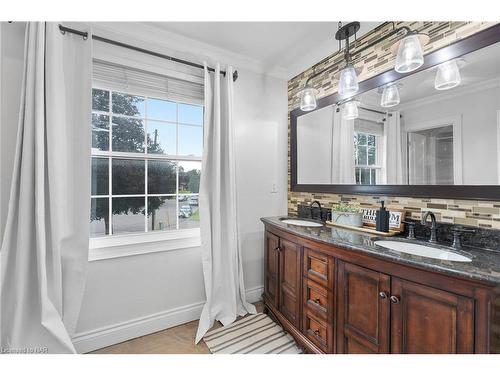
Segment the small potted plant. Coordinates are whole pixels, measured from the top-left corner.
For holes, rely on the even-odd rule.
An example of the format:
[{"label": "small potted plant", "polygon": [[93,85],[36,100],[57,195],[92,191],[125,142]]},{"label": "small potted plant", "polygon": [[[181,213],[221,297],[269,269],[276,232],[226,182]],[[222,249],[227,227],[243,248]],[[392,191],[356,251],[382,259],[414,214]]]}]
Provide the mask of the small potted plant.
[{"label": "small potted plant", "polygon": [[354,206],[342,204],[339,204],[332,207],[332,222],[337,224],[346,225],[354,227],[363,227],[363,211],[361,208]]}]

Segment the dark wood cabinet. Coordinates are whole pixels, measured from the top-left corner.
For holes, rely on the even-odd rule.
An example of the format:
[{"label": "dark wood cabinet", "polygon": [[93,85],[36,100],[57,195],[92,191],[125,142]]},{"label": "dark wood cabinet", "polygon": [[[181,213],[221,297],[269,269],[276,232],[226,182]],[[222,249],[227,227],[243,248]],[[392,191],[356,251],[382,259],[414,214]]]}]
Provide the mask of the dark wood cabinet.
[{"label": "dark wood cabinet", "polygon": [[326,287],[330,287],[333,286],[334,270],[333,271],[334,263],[334,259],[322,253],[318,252],[306,247],[304,250],[304,276]]},{"label": "dark wood cabinet", "polygon": [[264,273],[265,277],[264,286],[264,292],[267,297],[267,301],[275,307],[278,307],[279,303],[279,296],[278,292],[279,284],[279,237],[269,232],[266,232],[265,241],[265,268]]},{"label": "dark wood cabinet", "polygon": [[315,345],[323,351],[329,353],[334,353],[334,324],[333,320],[334,316],[334,295],[333,288],[328,288],[312,280],[305,278],[303,280],[303,322],[302,331]]},{"label": "dark wood cabinet", "polygon": [[338,287],[341,292],[339,296],[338,322],[339,330],[337,347],[339,353],[347,353],[441,354],[474,353],[474,301],[470,298],[397,278],[348,263],[340,262]]},{"label": "dark wood cabinet", "polygon": [[294,326],[299,327],[300,298],[301,282],[301,256],[300,247],[294,243],[280,238],[279,253],[279,263],[280,267],[279,284],[280,288],[279,292],[280,308],[281,312],[290,320]]},{"label": "dark wood cabinet", "polygon": [[373,354],[378,353],[486,353],[498,351],[498,322],[500,309],[495,286],[454,277],[389,261],[367,254],[333,246],[301,237],[270,225],[266,225],[265,246],[265,270],[264,301],[266,309],[308,352],[317,353]]},{"label": "dark wood cabinet", "polygon": [[474,303],[473,299],[421,285],[393,277],[391,291],[391,352],[398,354],[402,353],[417,354],[443,354],[474,353]]},{"label": "dark wood cabinet", "polygon": [[265,272],[264,293],[267,303],[280,311],[296,328],[300,328],[301,276],[301,255],[300,246],[290,241],[280,238],[272,233],[266,232],[265,243]]},{"label": "dark wood cabinet", "polygon": [[338,333],[337,349],[339,353],[363,353],[368,354],[389,352],[389,329],[390,323],[389,319],[390,301],[390,276],[348,263],[339,262],[338,271],[338,281],[337,288],[339,292],[337,315]]}]

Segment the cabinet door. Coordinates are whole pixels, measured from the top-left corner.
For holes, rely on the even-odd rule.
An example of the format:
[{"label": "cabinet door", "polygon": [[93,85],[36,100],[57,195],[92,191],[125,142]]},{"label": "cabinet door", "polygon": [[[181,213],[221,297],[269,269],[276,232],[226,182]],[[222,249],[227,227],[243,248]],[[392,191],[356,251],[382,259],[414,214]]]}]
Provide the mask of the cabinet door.
[{"label": "cabinet door", "polygon": [[428,353],[437,354],[474,353],[474,301],[469,298],[396,278],[392,278],[391,313],[391,353]]},{"label": "cabinet door", "polygon": [[389,353],[390,306],[390,276],[345,262],[339,262],[338,276],[337,345],[337,353]]},{"label": "cabinet door", "polygon": [[279,304],[278,295],[279,282],[278,278],[279,270],[279,238],[271,233],[266,232],[265,247],[265,267],[264,274],[265,276],[264,289],[265,298],[277,308]]},{"label": "cabinet door", "polygon": [[301,274],[300,251],[300,246],[289,241],[281,239],[280,244],[280,257],[279,261],[280,267],[280,288],[279,292],[280,300],[280,310],[297,328],[299,327],[300,295],[300,278]]}]

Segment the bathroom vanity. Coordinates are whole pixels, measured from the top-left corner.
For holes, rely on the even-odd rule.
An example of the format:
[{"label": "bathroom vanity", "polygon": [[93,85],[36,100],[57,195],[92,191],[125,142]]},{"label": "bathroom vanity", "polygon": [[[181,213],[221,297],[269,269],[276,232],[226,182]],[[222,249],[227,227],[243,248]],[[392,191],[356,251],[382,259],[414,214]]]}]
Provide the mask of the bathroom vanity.
[{"label": "bathroom vanity", "polygon": [[[465,247],[463,252],[471,261],[465,262],[436,259],[394,251],[377,245],[375,236],[347,230],[322,226],[307,227],[284,223],[282,218],[262,218],[265,228],[265,280],[263,297],[266,311],[278,321],[308,353],[500,353],[500,252]],[[398,238],[393,241],[421,244],[426,243]]]}]

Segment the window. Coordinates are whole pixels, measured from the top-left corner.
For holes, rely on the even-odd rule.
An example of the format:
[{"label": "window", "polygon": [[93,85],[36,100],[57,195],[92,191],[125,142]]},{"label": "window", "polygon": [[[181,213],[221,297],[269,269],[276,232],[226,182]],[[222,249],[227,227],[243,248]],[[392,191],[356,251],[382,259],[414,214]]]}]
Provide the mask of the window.
[{"label": "window", "polygon": [[199,227],[199,217],[198,198],[200,179],[203,141],[203,106],[146,96],[141,96],[96,87],[92,91],[92,151],[90,236],[95,237],[158,231],[168,231]]},{"label": "window", "polygon": [[354,137],[355,163],[355,172],[356,184],[369,185],[374,185],[377,181],[377,175],[380,171],[379,160],[379,156],[377,151],[379,144],[377,135],[358,132],[355,132]]}]

